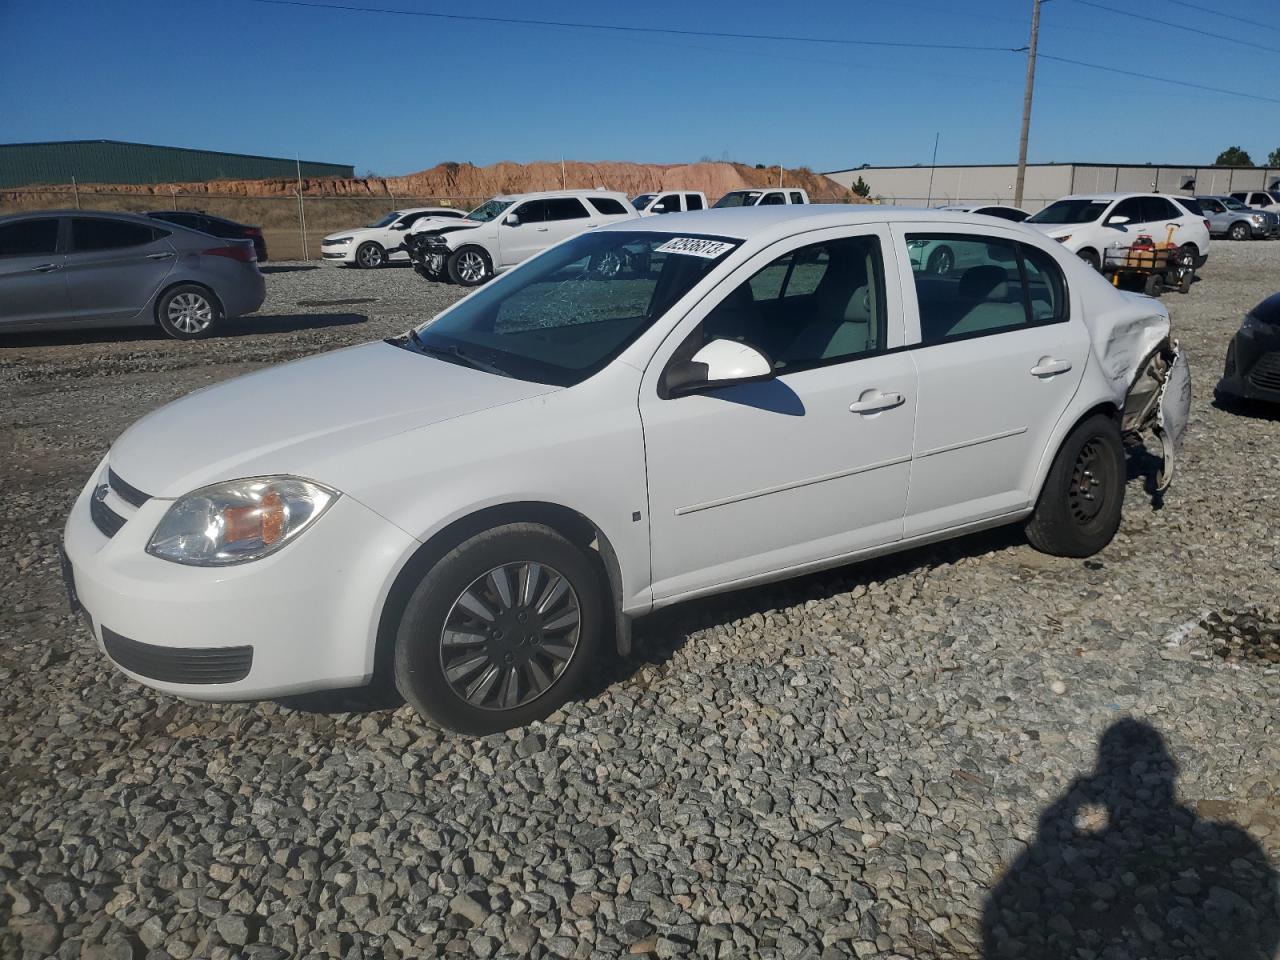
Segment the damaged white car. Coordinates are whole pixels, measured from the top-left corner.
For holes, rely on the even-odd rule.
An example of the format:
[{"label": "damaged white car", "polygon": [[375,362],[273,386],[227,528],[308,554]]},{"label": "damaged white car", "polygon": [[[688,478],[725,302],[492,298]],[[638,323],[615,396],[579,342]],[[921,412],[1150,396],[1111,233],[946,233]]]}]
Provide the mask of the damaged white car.
[{"label": "damaged white car", "polygon": [[[1189,408],[1189,376],[1158,301],[1121,293],[1053,240],[1014,224],[968,214],[872,207],[793,205],[631,219],[582,234],[537,255],[402,337],[330,353],[212,387],[148,415],[119,438],[78,499],[65,528],[66,578],[105,653],[134,679],[182,696],[220,700],[264,697],[390,678],[417,709],[456,730],[485,733],[542,718],[570,697],[609,643],[628,651],[632,619],[685,599],[833,566],[1001,524],[1023,523],[1034,546],[1059,555],[1086,556],[1107,546],[1120,521],[1126,475],[1122,433],[1152,430],[1161,440],[1167,484]],[[910,249],[944,238],[966,268],[945,275],[918,268]]]}]

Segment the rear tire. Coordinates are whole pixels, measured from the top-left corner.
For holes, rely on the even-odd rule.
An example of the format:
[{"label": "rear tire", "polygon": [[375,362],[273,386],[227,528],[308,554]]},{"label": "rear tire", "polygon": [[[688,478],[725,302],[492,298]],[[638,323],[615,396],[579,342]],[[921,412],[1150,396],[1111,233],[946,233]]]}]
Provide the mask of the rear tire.
[{"label": "rear tire", "polygon": [[478,286],[493,277],[492,261],[486,251],[476,246],[465,246],[450,255],[447,262],[448,275],[453,282],[466,287]]},{"label": "rear tire", "polygon": [[425,716],[459,733],[482,735],[521,726],[549,716],[578,690],[601,650],[606,592],[600,570],[583,551],[549,526],[514,522],[485,531],[458,545],[428,571],[408,600],[395,638],[394,679],[403,698]]},{"label": "rear tire", "polygon": [[1053,462],[1034,511],[1025,528],[1028,539],[1038,550],[1053,555],[1069,557],[1088,557],[1103,549],[1113,538],[1121,519],[1126,479],[1125,462],[1119,427],[1113,418],[1097,413],[1080,423],[1064,441]]},{"label": "rear tire", "polygon": [[164,333],[171,338],[181,340],[197,340],[209,337],[218,329],[223,319],[222,308],[211,291],[201,285],[188,283],[177,285],[164,292],[157,302],[155,310],[157,323]]}]

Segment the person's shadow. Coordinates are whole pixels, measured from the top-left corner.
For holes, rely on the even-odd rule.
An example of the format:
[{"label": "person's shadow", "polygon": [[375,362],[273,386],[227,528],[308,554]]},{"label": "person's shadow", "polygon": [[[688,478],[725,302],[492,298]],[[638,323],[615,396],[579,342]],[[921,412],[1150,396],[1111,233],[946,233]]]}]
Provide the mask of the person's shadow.
[{"label": "person's shadow", "polygon": [[1035,843],[1014,862],[989,897],[983,915],[984,960],[1077,960],[1084,957],[1106,960],[1274,960],[1280,940],[1280,881],[1259,845],[1239,827],[1205,820],[1174,800],[1177,767],[1160,734],[1148,724],[1130,719],[1112,724],[1100,741],[1096,768],[1089,777],[1078,778],[1042,815]]}]

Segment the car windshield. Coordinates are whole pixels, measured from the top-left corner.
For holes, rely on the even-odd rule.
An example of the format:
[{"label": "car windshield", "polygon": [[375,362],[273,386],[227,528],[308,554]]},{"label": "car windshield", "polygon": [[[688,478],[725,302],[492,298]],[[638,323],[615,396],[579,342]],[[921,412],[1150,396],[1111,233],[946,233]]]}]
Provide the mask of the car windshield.
[{"label": "car windshield", "polygon": [[1250,209],[1242,202],[1234,198],[1223,198],[1222,201],[1223,205],[1229,209],[1236,210],[1246,210]]},{"label": "car windshield", "polygon": [[636,197],[631,201],[633,205],[638,212],[646,207],[654,200],[657,194],[643,194]]},{"label": "car windshield", "polygon": [[755,205],[763,191],[733,191],[720,198],[714,206],[716,208],[725,208]]},{"label": "car windshield", "polygon": [[473,210],[467,215],[468,219],[481,222],[488,222],[494,219],[515,201],[490,199]]},{"label": "car windshield", "polygon": [[566,386],[576,384],[602,369],[740,244],[740,240],[644,231],[603,231],[581,235],[553,248],[523,266],[498,278],[415,332],[399,345],[453,362],[524,380]]},{"label": "car windshield", "polygon": [[1064,199],[1055,202],[1027,219],[1028,223],[1055,224],[1069,224],[1093,222],[1099,219],[1111,201],[1107,200],[1077,199]]},{"label": "car windshield", "polygon": [[393,211],[369,226],[375,228],[385,227],[390,225],[396,221],[403,214],[399,211]]}]

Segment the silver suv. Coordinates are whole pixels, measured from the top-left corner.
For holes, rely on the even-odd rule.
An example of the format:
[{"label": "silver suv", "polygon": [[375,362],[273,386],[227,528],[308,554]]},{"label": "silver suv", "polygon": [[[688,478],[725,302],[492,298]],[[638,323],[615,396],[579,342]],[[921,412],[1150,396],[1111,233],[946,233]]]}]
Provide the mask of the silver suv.
[{"label": "silver suv", "polygon": [[1280,231],[1280,218],[1275,213],[1251,208],[1234,197],[1226,195],[1202,195],[1195,198],[1210,226],[1211,236],[1224,236],[1237,241],[1275,237]]}]

